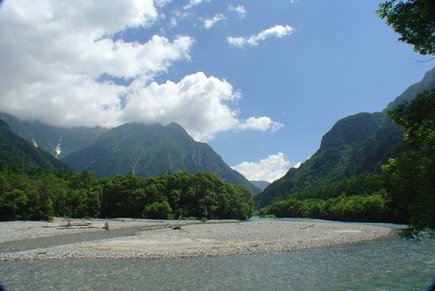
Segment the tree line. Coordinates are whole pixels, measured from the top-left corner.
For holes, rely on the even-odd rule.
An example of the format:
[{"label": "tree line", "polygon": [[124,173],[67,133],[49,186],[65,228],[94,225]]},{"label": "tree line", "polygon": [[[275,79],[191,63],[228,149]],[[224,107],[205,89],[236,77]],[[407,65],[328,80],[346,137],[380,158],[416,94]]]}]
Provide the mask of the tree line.
[{"label": "tree line", "polygon": [[0,169],[0,220],[13,220],[17,219],[36,220],[47,220],[54,216],[70,217],[74,218],[91,217],[109,218],[120,217],[173,219],[181,217],[210,218],[221,218],[248,219],[252,214],[253,204],[250,192],[239,185],[224,183],[211,173],[200,173],[193,175],[182,172],[171,174],[165,174],[150,178],[144,178],[131,175],[118,176],[101,179],[89,172],[76,173],[53,173],[35,170],[29,171],[18,169]]},{"label": "tree line", "polygon": [[293,217],[315,218],[324,219],[346,221],[368,221],[375,222],[392,220],[391,213],[389,209],[389,197],[385,187],[385,182],[383,176],[376,174],[368,173],[347,178],[334,182],[325,184],[298,192],[292,194],[288,196],[275,201],[260,210],[260,216]]}]

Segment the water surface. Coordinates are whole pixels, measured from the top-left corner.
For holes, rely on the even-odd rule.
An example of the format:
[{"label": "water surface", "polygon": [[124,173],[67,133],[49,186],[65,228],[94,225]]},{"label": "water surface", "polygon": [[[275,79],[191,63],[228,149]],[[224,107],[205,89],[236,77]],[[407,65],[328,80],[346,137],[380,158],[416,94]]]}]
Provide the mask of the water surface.
[{"label": "water surface", "polygon": [[373,290],[427,290],[435,278],[435,239],[426,239],[420,242],[408,241],[397,237],[389,239],[350,246],[294,251],[289,253],[239,256],[156,260],[137,259],[111,260],[74,259],[66,260],[31,261],[20,261],[0,262],[0,280],[7,290],[93,290],[199,290]]}]

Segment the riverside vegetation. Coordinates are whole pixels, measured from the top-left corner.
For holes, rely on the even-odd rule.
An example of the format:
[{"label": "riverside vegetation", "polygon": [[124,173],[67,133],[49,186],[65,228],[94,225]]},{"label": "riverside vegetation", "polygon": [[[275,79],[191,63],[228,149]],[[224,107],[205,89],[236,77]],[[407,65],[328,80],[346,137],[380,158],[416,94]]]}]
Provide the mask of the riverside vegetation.
[{"label": "riverside vegetation", "polygon": [[193,175],[182,173],[166,174],[151,178],[143,178],[131,175],[118,176],[100,179],[88,172],[84,172],[77,174],[63,172],[57,174],[35,170],[31,171],[4,169],[0,171],[0,220],[30,219],[35,220],[48,219],[53,216],[77,217],[96,217],[109,218],[120,217],[169,219],[183,217],[212,218],[227,218],[246,219],[251,216],[253,205],[250,192],[240,186],[224,183],[210,173],[200,173]]}]

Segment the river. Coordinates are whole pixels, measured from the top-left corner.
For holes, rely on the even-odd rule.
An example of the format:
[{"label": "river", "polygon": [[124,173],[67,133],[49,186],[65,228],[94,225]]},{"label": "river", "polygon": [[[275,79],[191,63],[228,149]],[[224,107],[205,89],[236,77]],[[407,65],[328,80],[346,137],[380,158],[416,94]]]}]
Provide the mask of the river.
[{"label": "river", "polygon": [[354,245],[329,248],[303,250],[277,254],[156,260],[132,259],[105,260],[101,259],[80,259],[33,261],[14,261],[0,262],[0,280],[6,290],[161,290],[342,290],[428,290],[435,277],[435,240],[427,238],[419,242],[394,237],[385,240],[375,241]]}]

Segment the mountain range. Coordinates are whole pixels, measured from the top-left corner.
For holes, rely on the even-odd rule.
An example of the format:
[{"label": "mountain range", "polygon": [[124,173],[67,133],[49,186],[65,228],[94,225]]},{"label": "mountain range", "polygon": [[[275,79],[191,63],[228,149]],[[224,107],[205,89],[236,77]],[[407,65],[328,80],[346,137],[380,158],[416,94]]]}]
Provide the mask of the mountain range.
[{"label": "mountain range", "polygon": [[[420,92],[435,89],[435,68],[426,73],[423,80],[411,86],[386,107],[383,112],[357,114],[341,119],[323,136],[319,150],[298,168],[291,168],[285,176],[269,185],[262,184],[257,187],[236,171],[230,168],[214,150],[206,144],[194,141],[180,125],[174,123],[164,126],[159,124],[147,125],[134,123],[126,124],[111,129],[98,127],[92,128],[79,127],[67,128],[49,126],[38,122],[21,121],[7,114],[0,114],[0,130],[0,145],[2,165],[8,164],[48,170],[65,170],[70,167],[76,171],[90,171],[101,177],[105,177],[130,173],[140,176],[148,177],[166,173],[185,171],[189,173],[211,172],[225,182],[243,185],[254,194],[260,193],[253,198],[260,209],[275,199],[292,193],[363,173],[379,172],[381,165],[390,158],[399,154],[398,148],[402,138],[402,129],[388,118],[387,112],[403,102],[408,102]],[[267,186],[263,192],[258,189]]]},{"label": "mountain range", "polygon": [[388,117],[387,112],[403,102],[408,102],[418,94],[428,90],[435,89],[435,68],[427,72],[422,80],[408,88],[392,102],[388,106],[383,112],[371,113],[360,113],[341,119],[323,136],[319,150],[298,168],[292,168],[279,180],[275,181],[262,192],[254,197],[257,207],[261,208],[277,198],[290,195],[295,192],[332,182],[358,174],[376,172],[380,171],[380,166],[389,159],[399,154],[399,148],[402,138],[402,129]]},{"label": "mountain range", "polygon": [[158,124],[147,125],[134,123],[126,124],[111,129],[98,127],[92,128],[79,127],[71,128],[65,128],[49,126],[38,122],[29,122],[19,120],[10,115],[0,113],[0,118],[6,121],[12,130],[30,143],[30,147],[42,149],[63,161],[75,171],[89,171],[100,177],[106,177],[131,173],[138,176],[147,177],[155,176],[164,173],[170,173],[184,171],[190,173],[211,172],[225,182],[242,185],[254,194],[261,192],[260,190],[239,173],[229,167],[215,151],[207,144],[194,141],[190,136],[180,125],[173,123],[166,126]]}]

